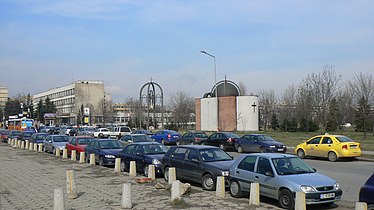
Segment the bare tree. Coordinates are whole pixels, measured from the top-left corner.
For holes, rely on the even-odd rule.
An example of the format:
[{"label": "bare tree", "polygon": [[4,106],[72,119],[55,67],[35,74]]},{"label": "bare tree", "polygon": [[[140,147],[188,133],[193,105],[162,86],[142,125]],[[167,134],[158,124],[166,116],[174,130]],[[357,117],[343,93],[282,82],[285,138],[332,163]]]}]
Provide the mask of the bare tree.
[{"label": "bare tree", "polygon": [[268,124],[271,122],[271,117],[273,112],[274,114],[275,110],[276,102],[275,94],[274,90],[266,90],[262,89],[264,90],[260,90],[259,95],[260,115],[260,119],[261,117],[264,128],[265,132],[267,129]]},{"label": "bare tree", "polygon": [[106,100],[108,99],[104,98],[100,100],[97,105],[96,112],[103,117],[103,123],[104,127],[107,123],[112,123],[113,121],[114,112],[113,111],[113,102],[110,100]]},{"label": "bare tree", "polygon": [[295,106],[296,108],[297,91],[296,87],[292,84],[293,85],[289,85],[285,91],[283,93],[281,100],[282,111],[280,114],[280,118],[284,123],[284,125],[283,125],[286,132],[288,131],[288,126],[290,119],[294,118]]},{"label": "bare tree", "polygon": [[240,95],[244,96],[248,94],[247,93],[246,87],[242,81],[239,81],[238,85],[240,90]]},{"label": "bare tree", "polygon": [[174,119],[176,124],[181,127],[185,127],[190,120],[191,122],[191,113],[195,113],[195,99],[192,97],[186,94],[185,92],[180,91],[170,95],[170,107],[172,111],[172,115]]},{"label": "bare tree", "polygon": [[129,126],[136,127],[140,126],[139,130],[143,126],[139,125],[141,121],[142,115],[144,111],[143,107],[141,105],[140,101],[133,98],[127,98],[125,103],[130,107],[130,113],[131,125]]}]

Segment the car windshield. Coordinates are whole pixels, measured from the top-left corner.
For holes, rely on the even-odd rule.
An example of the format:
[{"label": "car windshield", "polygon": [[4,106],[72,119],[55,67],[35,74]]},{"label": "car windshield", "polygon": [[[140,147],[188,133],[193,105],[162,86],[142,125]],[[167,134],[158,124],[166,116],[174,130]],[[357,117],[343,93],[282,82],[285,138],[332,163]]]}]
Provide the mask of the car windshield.
[{"label": "car windshield", "polygon": [[124,132],[131,132],[130,128],[128,127],[121,127],[121,131]]},{"label": "car windshield", "polygon": [[275,140],[271,137],[267,135],[260,135],[256,138],[261,141],[273,141]]},{"label": "car windshield", "polygon": [[297,157],[285,157],[283,158],[273,158],[272,161],[276,170],[278,175],[288,175],[299,174],[310,173],[314,173],[316,172],[303,161]]},{"label": "car windshield", "polygon": [[340,142],[355,142],[349,138],[345,136],[336,136],[336,139]]},{"label": "car windshield", "polygon": [[29,132],[25,132],[24,134],[23,132],[23,137],[32,137],[30,136],[34,133]]},{"label": "car windshield", "polygon": [[20,135],[21,131],[12,131],[11,130],[10,135]]},{"label": "car windshield", "polygon": [[152,141],[152,139],[146,135],[134,135],[133,137],[132,135],[133,141],[134,142],[139,142]]},{"label": "car windshield", "polygon": [[8,130],[6,130],[2,132],[3,135],[7,135],[11,132]]},{"label": "car windshield", "polygon": [[90,138],[78,138],[78,144],[82,145],[86,145],[94,139]]},{"label": "car windshield", "polygon": [[119,149],[123,148],[123,146],[119,141],[115,140],[114,141],[108,140],[104,140],[100,142],[100,148],[103,149]]},{"label": "car windshield", "polygon": [[208,149],[204,149],[200,150],[200,155],[203,161],[205,162],[222,161],[232,160],[231,156],[230,156],[225,152],[222,150],[218,148],[210,148]]},{"label": "car windshield", "polygon": [[166,133],[173,134],[179,134],[175,131],[169,131]]},{"label": "car windshield", "polygon": [[150,145],[145,145],[143,146],[144,150],[144,153],[149,155],[152,154],[165,154],[168,150],[169,149],[165,146],[161,144],[162,145],[158,144],[148,144]]},{"label": "car windshield", "polygon": [[42,140],[48,135],[46,134],[38,134],[36,137],[37,140]]},{"label": "car windshield", "polygon": [[67,137],[69,136],[56,136],[54,137],[53,138],[54,142],[67,142],[69,138]]}]

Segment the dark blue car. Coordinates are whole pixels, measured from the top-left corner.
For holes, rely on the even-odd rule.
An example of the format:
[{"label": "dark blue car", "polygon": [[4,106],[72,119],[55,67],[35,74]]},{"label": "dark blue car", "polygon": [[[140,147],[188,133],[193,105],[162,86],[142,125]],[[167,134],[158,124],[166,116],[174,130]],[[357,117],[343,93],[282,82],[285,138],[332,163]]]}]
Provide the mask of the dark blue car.
[{"label": "dark blue car", "polygon": [[177,140],[182,136],[180,134],[173,130],[161,130],[159,131],[158,131],[153,135],[150,137],[156,142],[164,144],[176,144]]},{"label": "dark blue car", "polygon": [[121,169],[127,172],[130,167],[130,161],[136,161],[136,168],[138,172],[142,172],[146,176],[148,176],[148,171],[149,165],[154,165],[156,174],[162,174],[161,160],[166,152],[169,151],[167,147],[159,143],[153,142],[136,142],[138,143],[133,143],[126,146],[124,150],[117,155],[121,158]]},{"label": "dark blue car", "polygon": [[244,135],[240,138],[235,141],[235,146],[236,150],[240,153],[245,152],[257,152],[266,153],[264,152],[270,153],[277,152],[281,153],[285,153],[287,149],[285,145],[275,140],[271,137],[267,135],[263,134],[246,134],[248,135]]},{"label": "dark blue car", "polygon": [[95,162],[102,166],[108,166],[116,164],[114,159],[118,157],[118,153],[124,149],[123,145],[117,140],[101,139],[97,139],[99,140],[94,140],[92,141],[86,146],[85,151],[86,162],[89,162],[90,154],[95,154]]},{"label": "dark blue car", "polygon": [[369,179],[368,179],[364,185],[360,190],[359,195],[359,201],[367,203],[368,207],[367,209],[370,210],[374,210],[374,172]]}]

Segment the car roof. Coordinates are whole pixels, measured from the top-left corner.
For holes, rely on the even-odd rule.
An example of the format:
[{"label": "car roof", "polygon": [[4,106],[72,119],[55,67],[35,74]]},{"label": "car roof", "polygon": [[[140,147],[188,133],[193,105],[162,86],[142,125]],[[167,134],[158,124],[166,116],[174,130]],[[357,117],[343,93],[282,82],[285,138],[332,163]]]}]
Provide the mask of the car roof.
[{"label": "car roof", "polygon": [[175,146],[178,148],[191,148],[202,149],[217,148],[219,147],[204,145],[181,145],[179,146]]},{"label": "car roof", "polygon": [[136,144],[141,145],[149,145],[153,144],[162,145],[161,143],[155,142],[135,142],[133,143],[130,144],[132,145]]},{"label": "car roof", "polygon": [[252,153],[250,154],[243,154],[240,156],[259,156],[273,158],[279,158],[292,157],[296,157],[296,156],[291,154],[275,153]]}]

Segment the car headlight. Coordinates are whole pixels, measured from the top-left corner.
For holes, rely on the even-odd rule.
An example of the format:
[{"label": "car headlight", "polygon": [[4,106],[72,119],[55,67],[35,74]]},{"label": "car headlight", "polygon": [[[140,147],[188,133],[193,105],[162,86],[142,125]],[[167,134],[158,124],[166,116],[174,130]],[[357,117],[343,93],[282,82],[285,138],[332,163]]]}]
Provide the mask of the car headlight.
[{"label": "car headlight", "polygon": [[161,164],[161,161],[157,159],[152,159],[152,163],[153,165],[157,165]]},{"label": "car headlight", "polygon": [[341,189],[340,188],[340,187],[339,183],[335,183],[334,185],[334,189],[337,190]]},{"label": "car headlight", "polygon": [[113,155],[105,155],[105,158],[115,158],[115,156]]},{"label": "car headlight", "polygon": [[275,148],[277,146],[270,146],[270,148]]},{"label": "car headlight", "polygon": [[310,186],[304,186],[306,185],[300,187],[300,189],[305,193],[316,192],[316,189],[314,187]]},{"label": "car headlight", "polygon": [[230,175],[229,171],[222,171],[222,176],[229,176]]},{"label": "car headlight", "polygon": [[59,146],[58,148],[61,150],[65,149],[65,146]]}]

